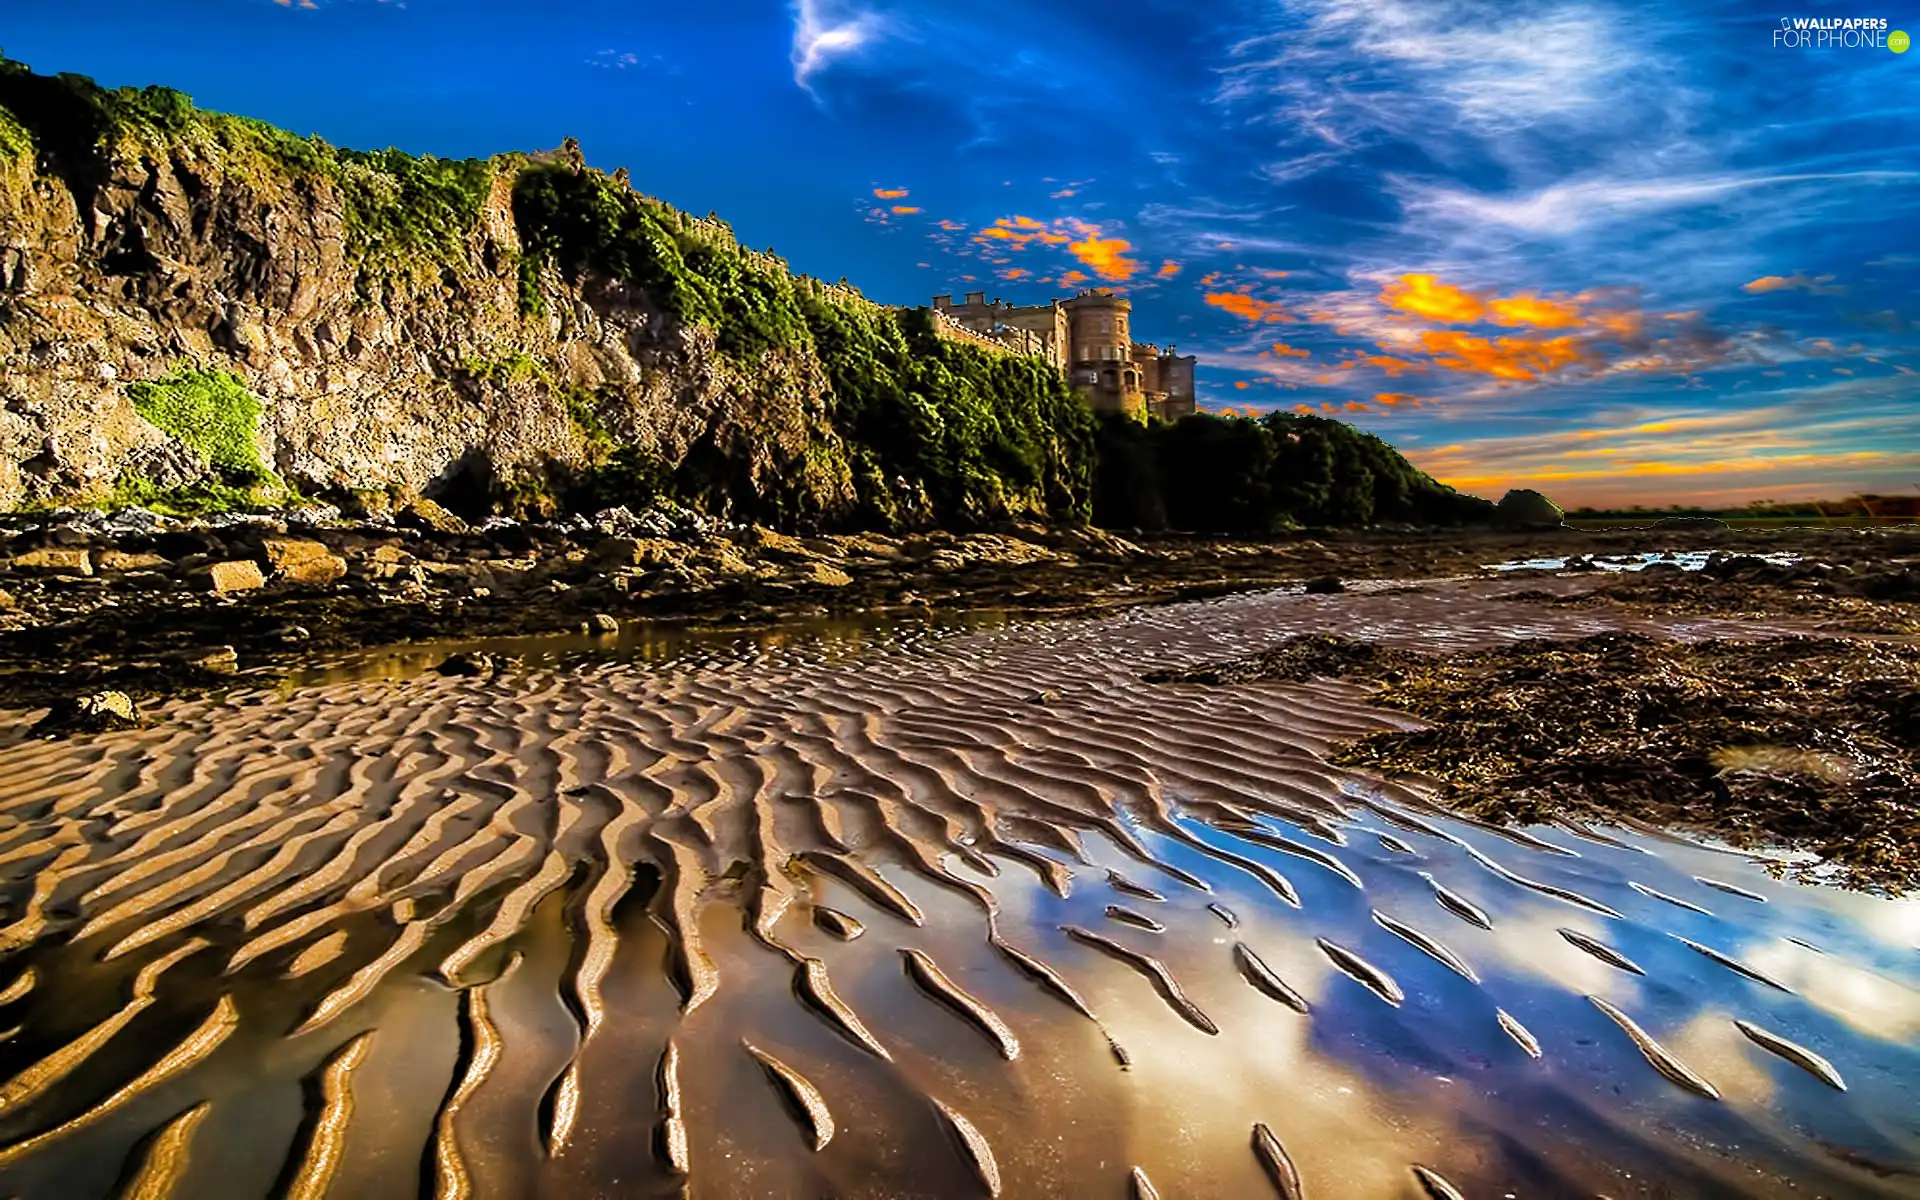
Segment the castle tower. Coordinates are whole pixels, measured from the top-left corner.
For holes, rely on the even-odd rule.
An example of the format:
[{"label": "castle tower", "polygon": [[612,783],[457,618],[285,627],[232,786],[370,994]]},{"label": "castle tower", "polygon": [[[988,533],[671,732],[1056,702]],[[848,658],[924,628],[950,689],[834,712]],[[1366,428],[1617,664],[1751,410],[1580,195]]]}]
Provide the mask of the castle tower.
[{"label": "castle tower", "polygon": [[1063,303],[1068,315],[1070,347],[1069,363],[1070,381],[1096,411],[1138,414],[1144,410],[1145,398],[1140,370],[1134,361],[1130,328],[1131,301],[1103,292],[1087,291]]}]

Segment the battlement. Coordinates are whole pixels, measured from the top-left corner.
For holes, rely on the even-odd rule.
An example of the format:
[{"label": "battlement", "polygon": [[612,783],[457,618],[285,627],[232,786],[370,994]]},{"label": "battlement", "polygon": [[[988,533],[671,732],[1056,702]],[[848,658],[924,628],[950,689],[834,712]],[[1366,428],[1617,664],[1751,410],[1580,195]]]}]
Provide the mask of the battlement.
[{"label": "battlement", "polygon": [[985,330],[972,328],[945,312],[935,308],[932,313],[935,332],[940,336],[1000,353],[1027,356],[1044,356],[1047,348],[1041,336],[1033,331],[1002,326]]},{"label": "battlement", "polygon": [[1130,334],[1131,301],[1106,289],[1085,289],[1074,296],[1037,305],[1016,306],[980,291],[964,293],[964,303],[955,304],[951,294],[934,295],[932,302],[935,329],[946,337],[1006,353],[1040,355],[1065,374],[1069,382],[1096,410],[1150,414],[1170,421],[1195,411],[1195,357],[1176,355],[1174,347],[1133,341]]}]

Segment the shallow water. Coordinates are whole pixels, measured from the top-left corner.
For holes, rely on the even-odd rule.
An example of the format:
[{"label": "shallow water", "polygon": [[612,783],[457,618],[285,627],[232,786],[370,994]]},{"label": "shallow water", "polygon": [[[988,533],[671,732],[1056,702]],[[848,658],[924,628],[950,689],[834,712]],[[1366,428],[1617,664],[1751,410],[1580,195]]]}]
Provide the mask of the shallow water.
[{"label": "shallow water", "polygon": [[1920,1174],[1920,905],[1777,881],[1754,857],[1642,830],[1487,830],[1436,811],[1418,791],[1326,765],[1334,740],[1410,720],[1367,707],[1363,690],[1332,682],[1216,688],[1138,683],[1139,673],[1250,652],[1310,630],[1440,649],[1632,627],[1703,636],[1753,628],[1708,620],[1670,626],[1486,600],[1469,584],[1405,595],[1260,595],[986,632],[817,630],[781,645],[751,638],[633,655],[554,646],[495,679],[367,678],[179,704],[152,729],[65,743],[0,742],[0,1080],[0,1192],[16,1196],[271,1195],[1125,1196],[1135,1168],[1165,1197],[1279,1195],[1253,1132],[1262,1125],[1314,1197],[1421,1195],[1416,1163],[1469,1196],[1913,1195]]},{"label": "shallow water", "polygon": [[[1485,564],[1486,568],[1499,571],[1540,570],[1556,571],[1564,569],[1573,558],[1582,558],[1592,563],[1594,568],[1606,572],[1636,572],[1658,563],[1670,563],[1690,572],[1705,568],[1712,551],[1666,551],[1618,555],[1551,556],[1527,559],[1516,559],[1494,564]],[[1789,553],[1763,553],[1748,555],[1770,565],[1783,566],[1798,562],[1801,556]]]}]

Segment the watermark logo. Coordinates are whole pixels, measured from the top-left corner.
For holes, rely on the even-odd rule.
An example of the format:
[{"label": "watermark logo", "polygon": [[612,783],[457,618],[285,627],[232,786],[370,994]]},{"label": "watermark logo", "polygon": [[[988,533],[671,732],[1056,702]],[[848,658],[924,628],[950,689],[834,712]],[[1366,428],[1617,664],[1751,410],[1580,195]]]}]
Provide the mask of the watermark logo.
[{"label": "watermark logo", "polygon": [[1822,49],[1889,50],[1897,54],[1906,52],[1911,42],[1905,31],[1889,30],[1890,23],[1886,18],[1780,17],[1778,26],[1771,31],[1773,47],[1783,49]]}]

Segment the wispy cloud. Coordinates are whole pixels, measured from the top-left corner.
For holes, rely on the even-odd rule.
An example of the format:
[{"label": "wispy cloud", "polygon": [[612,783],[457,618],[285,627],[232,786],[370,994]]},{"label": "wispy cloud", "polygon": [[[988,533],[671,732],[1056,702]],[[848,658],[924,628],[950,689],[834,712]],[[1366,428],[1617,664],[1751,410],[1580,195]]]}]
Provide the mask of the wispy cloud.
[{"label": "wispy cloud", "polygon": [[1911,183],[1920,178],[1920,172],[1901,170],[1862,170],[1853,172],[1729,175],[1663,179],[1594,178],[1560,183],[1519,195],[1497,195],[1405,181],[1390,181],[1409,213],[1430,214],[1460,223],[1505,226],[1530,233],[1573,234],[1602,223],[1632,219],[1648,213],[1713,203],[1745,190],[1819,184],[1814,190],[1827,193],[1837,187]]},{"label": "wispy cloud", "polygon": [[791,54],[794,83],[804,89],[809,89],[812,78],[837,60],[851,56],[875,41],[884,29],[884,22],[877,14],[860,10],[829,0],[796,0],[793,9],[793,28]]}]

